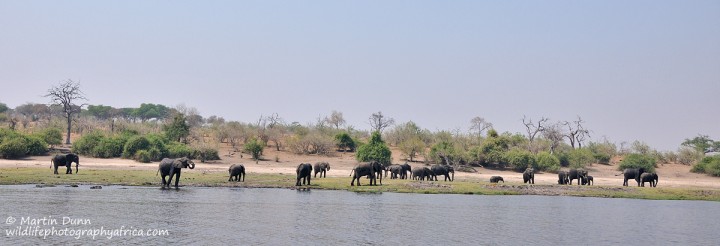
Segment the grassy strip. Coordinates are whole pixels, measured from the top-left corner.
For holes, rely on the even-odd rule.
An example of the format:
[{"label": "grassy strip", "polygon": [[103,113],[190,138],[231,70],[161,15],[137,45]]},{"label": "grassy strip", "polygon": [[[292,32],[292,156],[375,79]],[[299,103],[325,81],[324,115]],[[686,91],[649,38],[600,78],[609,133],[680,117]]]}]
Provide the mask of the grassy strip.
[{"label": "grassy strip", "polygon": [[[468,194],[491,195],[536,195],[569,196],[671,200],[697,200],[720,201],[720,190],[714,189],[682,188],[665,188],[600,186],[535,185],[531,186],[517,183],[495,184],[471,180],[457,180],[453,182],[435,181],[437,182],[383,179],[383,186],[368,186],[369,180],[361,179],[363,186],[350,186],[350,177],[333,177],[329,178],[313,178],[310,186],[302,186],[302,188],[320,189],[375,193],[389,192],[435,194]],[[69,185],[76,184],[117,185],[142,186],[160,186],[160,178],[155,171],[131,170],[97,170],[85,169],[76,174],[68,175],[64,174],[54,175],[50,169],[42,168],[0,168],[0,185],[25,184]],[[291,175],[249,173],[245,182],[228,182],[227,173],[221,172],[203,173],[190,170],[183,170],[180,184],[184,186],[219,187],[280,188],[286,188],[295,189],[295,177]]]}]

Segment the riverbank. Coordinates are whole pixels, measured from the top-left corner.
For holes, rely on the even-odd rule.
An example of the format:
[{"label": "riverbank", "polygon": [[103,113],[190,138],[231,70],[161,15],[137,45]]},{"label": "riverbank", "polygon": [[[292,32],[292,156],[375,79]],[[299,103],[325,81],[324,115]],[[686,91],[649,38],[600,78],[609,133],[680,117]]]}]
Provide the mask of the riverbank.
[{"label": "riverbank", "polygon": [[[575,196],[588,197],[624,198],[664,200],[697,200],[720,201],[720,189],[702,188],[655,187],[657,188],[644,187],[590,186],[547,185],[543,184],[530,185],[511,183],[492,184],[487,182],[465,178],[458,178],[454,182],[398,180],[383,179],[381,186],[368,186],[368,179],[361,179],[363,186],[350,186],[351,177],[341,177],[313,178],[310,186],[295,187],[295,176],[286,174],[254,173],[248,173],[245,182],[228,182],[227,173],[190,170],[183,171],[180,183],[181,187],[226,187],[310,189],[345,190],[355,192],[363,192],[378,193],[387,192],[437,194],[515,195]],[[54,175],[48,168],[18,167],[16,168],[0,168],[0,185],[34,184],[51,185],[116,185],[139,186],[160,186],[160,178],[154,171],[144,170],[81,169],[79,173],[70,175],[64,174]]]}]

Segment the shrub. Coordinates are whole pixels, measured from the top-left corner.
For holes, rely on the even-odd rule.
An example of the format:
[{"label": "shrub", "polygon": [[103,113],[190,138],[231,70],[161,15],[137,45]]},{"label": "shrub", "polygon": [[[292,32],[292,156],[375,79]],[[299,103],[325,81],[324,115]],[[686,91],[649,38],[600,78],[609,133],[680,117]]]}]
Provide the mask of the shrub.
[{"label": "shrub", "polygon": [[560,169],[560,160],[555,156],[547,152],[541,152],[536,155],[536,159],[537,165],[540,170],[548,172],[557,173]]},{"label": "shrub", "polygon": [[356,147],[356,143],[355,142],[350,135],[346,132],[342,132],[340,133],[339,133],[334,137],[337,148],[343,152],[347,150],[351,152],[354,152]]},{"label": "shrub", "polygon": [[391,155],[392,153],[387,145],[383,141],[379,132],[376,131],[372,133],[370,140],[367,144],[361,146],[357,149],[356,160],[362,162],[373,161],[377,161],[384,165],[391,164]]},{"label": "shrub", "polygon": [[147,150],[149,149],[151,145],[147,138],[143,136],[133,136],[126,142],[124,147],[122,156],[126,158],[129,158],[136,157],[136,153],[141,150]]},{"label": "shrub", "polygon": [[122,138],[116,137],[110,138],[103,138],[99,143],[99,144],[92,149],[92,156],[100,158],[111,158],[123,156],[122,155],[125,142]]},{"label": "shrub", "polygon": [[44,140],[39,137],[35,136],[28,136],[24,137],[28,155],[42,155],[46,153],[48,151],[47,144]]},{"label": "shrub", "polygon": [[258,140],[257,138],[253,138],[245,144],[243,148],[244,148],[245,152],[251,154],[252,158],[257,162],[262,154],[265,144],[262,140]]},{"label": "shrub", "polygon": [[182,144],[178,142],[171,142],[167,145],[166,145],[168,153],[167,152],[167,157],[170,158],[176,158],[187,157],[191,158],[195,155],[193,155],[193,151],[191,148],[184,144]]},{"label": "shrub", "polygon": [[106,137],[100,132],[95,131],[84,135],[79,139],[75,141],[72,145],[72,151],[77,154],[84,155],[94,156],[93,154],[93,150],[96,146],[100,145],[101,141]]},{"label": "shrub", "polygon": [[607,164],[606,165],[610,163],[611,157],[610,155],[603,153],[595,153],[594,152],[593,157],[597,163],[603,164]]},{"label": "shrub", "polygon": [[26,155],[28,151],[27,146],[26,140],[22,137],[14,137],[10,138],[6,137],[0,145],[0,154],[2,158],[11,159],[22,157]]},{"label": "shrub", "polygon": [[194,149],[193,150],[192,159],[198,159],[202,162],[206,161],[207,160],[220,160],[219,154],[217,149],[208,147],[199,147]]},{"label": "shrub", "polygon": [[646,172],[654,172],[656,165],[656,160],[652,156],[648,155],[633,153],[634,154],[629,154],[624,157],[622,161],[618,167],[618,170],[623,170],[627,168],[644,168]]},{"label": "shrub", "polygon": [[48,128],[39,134],[39,137],[45,141],[48,144],[52,146],[54,145],[58,145],[62,144],[63,139],[62,138],[62,133],[60,129],[56,128]]},{"label": "shrub", "polygon": [[143,149],[136,151],[136,152],[133,159],[139,162],[146,163],[148,163],[152,161],[152,159],[151,155],[148,150]]},{"label": "shrub", "polygon": [[709,174],[715,176],[720,176],[720,156],[718,155],[714,155],[716,156],[711,156],[705,157],[700,161],[696,164],[695,164],[691,170],[692,172],[699,173],[704,173]]},{"label": "shrub", "polygon": [[683,147],[678,150],[677,161],[682,164],[687,165],[692,165],[697,162],[703,158],[704,154],[700,152],[693,148],[687,147]]},{"label": "shrub", "polygon": [[569,152],[568,155],[569,167],[574,168],[584,168],[589,164],[593,163],[595,160],[595,158],[590,150],[586,148],[581,148],[583,149],[575,149]]},{"label": "shrub", "polygon": [[537,164],[534,155],[528,151],[517,149],[512,149],[504,154],[504,159],[506,163],[510,166],[516,171],[523,171],[529,167],[537,168]]}]

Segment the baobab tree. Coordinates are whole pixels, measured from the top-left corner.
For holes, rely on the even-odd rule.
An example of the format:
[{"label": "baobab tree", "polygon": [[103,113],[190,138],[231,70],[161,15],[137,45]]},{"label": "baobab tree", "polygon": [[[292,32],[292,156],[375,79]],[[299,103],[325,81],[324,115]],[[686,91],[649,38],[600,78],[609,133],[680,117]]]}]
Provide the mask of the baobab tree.
[{"label": "baobab tree", "polygon": [[373,132],[376,131],[380,133],[382,133],[383,129],[387,128],[389,126],[394,124],[394,119],[392,118],[388,118],[383,115],[382,112],[378,111],[380,112],[374,113],[369,118],[369,122],[371,126]]},{"label": "baobab tree", "polygon": [[50,97],[52,104],[61,106],[63,114],[67,121],[67,135],[65,144],[70,144],[70,138],[72,119],[73,114],[80,113],[82,106],[87,104],[76,105],[76,100],[87,100],[80,89],[80,84],[69,79],[60,83],[60,84],[49,89],[47,94],[43,97]]}]

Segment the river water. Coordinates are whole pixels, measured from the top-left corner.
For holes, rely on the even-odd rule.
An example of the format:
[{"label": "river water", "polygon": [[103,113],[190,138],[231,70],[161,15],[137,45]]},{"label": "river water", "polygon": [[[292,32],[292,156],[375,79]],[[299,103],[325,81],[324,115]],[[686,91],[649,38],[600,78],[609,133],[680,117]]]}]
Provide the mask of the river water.
[{"label": "river water", "polygon": [[152,245],[173,243],[199,245],[516,245],[611,245],[622,244],[663,245],[717,245],[720,240],[720,203],[700,201],[669,201],[568,197],[530,196],[435,195],[386,193],[380,194],[364,194],[342,191],[267,189],[185,187],[178,190],[143,187],[106,186],[101,189],[91,189],[87,186],[37,188],[33,185],[0,186],[1,245],[36,244],[82,245],[89,244]]}]

